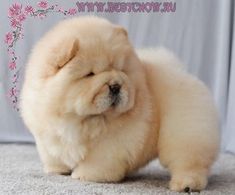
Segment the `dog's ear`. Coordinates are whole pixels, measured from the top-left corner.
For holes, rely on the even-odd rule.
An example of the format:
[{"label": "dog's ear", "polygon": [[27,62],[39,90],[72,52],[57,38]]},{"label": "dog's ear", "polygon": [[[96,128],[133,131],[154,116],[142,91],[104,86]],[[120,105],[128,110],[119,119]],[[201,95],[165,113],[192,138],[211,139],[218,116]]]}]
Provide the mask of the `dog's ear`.
[{"label": "dog's ear", "polygon": [[79,49],[79,43],[78,39],[64,38],[62,39],[58,40],[52,40],[51,43],[50,47],[43,52],[45,52],[46,64],[45,70],[48,70],[43,74],[46,76],[51,76],[55,74],[62,68],[70,61],[75,57]]},{"label": "dog's ear", "polygon": [[61,68],[66,64],[72,59],[73,59],[77,52],[78,52],[79,48],[79,43],[77,39],[67,39],[69,40],[64,39],[66,40],[61,40],[60,44],[57,45],[59,46],[54,48],[54,52],[56,56],[54,60],[54,63],[57,67],[59,69]]},{"label": "dog's ear", "polygon": [[123,27],[119,26],[115,26],[114,29],[115,34],[118,35],[125,35],[123,36],[128,37],[128,33],[127,32]]}]

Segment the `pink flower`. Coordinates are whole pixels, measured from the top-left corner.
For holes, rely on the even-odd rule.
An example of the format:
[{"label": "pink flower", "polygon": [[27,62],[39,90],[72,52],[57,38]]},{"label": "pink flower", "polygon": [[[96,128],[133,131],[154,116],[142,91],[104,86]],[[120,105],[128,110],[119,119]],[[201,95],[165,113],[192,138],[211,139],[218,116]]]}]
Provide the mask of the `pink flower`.
[{"label": "pink flower", "polygon": [[15,83],[18,81],[18,75],[16,74],[15,73],[13,79],[12,77],[12,82]]},{"label": "pink flower", "polygon": [[11,7],[10,7],[8,11],[8,15],[9,17],[13,17],[17,16],[21,13],[22,5],[18,3],[13,4]]},{"label": "pink flower", "polygon": [[12,19],[11,22],[11,26],[14,28],[19,25],[20,25],[19,21],[15,20],[17,19]]},{"label": "pink flower", "polygon": [[69,15],[75,15],[77,12],[78,11],[74,8],[70,8],[68,12]]},{"label": "pink flower", "polygon": [[11,88],[7,93],[7,97],[10,98],[13,96],[13,90]]},{"label": "pink flower", "polygon": [[18,90],[15,88],[11,88],[8,92],[7,96],[10,98],[14,96],[18,96],[17,95],[19,91],[20,90]]},{"label": "pink flower", "polygon": [[17,18],[20,22],[24,21],[26,18],[25,14],[20,14]]},{"label": "pink flower", "polygon": [[16,15],[15,10],[10,7],[8,11],[8,17],[14,17]]},{"label": "pink flower", "polygon": [[38,16],[41,20],[42,19],[46,17],[47,16],[43,13],[39,13]]},{"label": "pink flower", "polygon": [[22,4],[16,3],[12,5],[12,8],[20,12],[22,8]]},{"label": "pink flower", "polygon": [[16,64],[15,61],[11,61],[13,62],[9,62],[8,67],[12,70],[14,70],[16,68]]},{"label": "pink flower", "polygon": [[31,6],[26,6],[25,9],[25,13],[28,14],[35,12],[34,11],[33,7]]},{"label": "pink flower", "polygon": [[38,7],[46,9],[48,6],[48,2],[44,0],[41,1],[37,3]]},{"label": "pink flower", "polygon": [[9,46],[12,42],[13,40],[13,34],[10,32],[8,32],[5,36],[5,44],[6,42]]}]

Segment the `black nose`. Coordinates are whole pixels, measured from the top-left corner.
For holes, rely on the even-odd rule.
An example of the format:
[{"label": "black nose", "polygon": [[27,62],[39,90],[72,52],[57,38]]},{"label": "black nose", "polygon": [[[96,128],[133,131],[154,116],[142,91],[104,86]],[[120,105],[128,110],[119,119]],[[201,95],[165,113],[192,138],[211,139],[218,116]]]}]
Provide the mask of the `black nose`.
[{"label": "black nose", "polygon": [[115,85],[110,85],[109,88],[112,95],[118,95],[120,91],[121,86],[118,84],[113,84]]}]

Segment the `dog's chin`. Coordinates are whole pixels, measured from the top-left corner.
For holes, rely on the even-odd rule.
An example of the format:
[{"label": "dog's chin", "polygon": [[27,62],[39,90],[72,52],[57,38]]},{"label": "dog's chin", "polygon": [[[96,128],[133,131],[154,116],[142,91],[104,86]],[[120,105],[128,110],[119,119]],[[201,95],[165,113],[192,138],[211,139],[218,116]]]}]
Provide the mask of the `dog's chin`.
[{"label": "dog's chin", "polygon": [[128,105],[129,101],[128,103],[123,103],[121,99],[118,97],[115,99],[111,100],[110,106],[109,106],[107,110],[106,110],[101,114],[103,114],[108,117],[110,117],[119,116],[119,115],[124,113],[131,109],[132,108]]},{"label": "dog's chin", "polygon": [[[116,117],[128,111],[134,106],[130,105],[130,103],[129,101],[127,102],[124,101],[118,97],[116,98],[114,98],[110,100],[107,100],[107,102],[111,102],[107,105],[103,107],[105,108],[101,109],[97,109],[97,115],[103,115],[107,117]],[[99,111],[102,110],[101,112]]]}]

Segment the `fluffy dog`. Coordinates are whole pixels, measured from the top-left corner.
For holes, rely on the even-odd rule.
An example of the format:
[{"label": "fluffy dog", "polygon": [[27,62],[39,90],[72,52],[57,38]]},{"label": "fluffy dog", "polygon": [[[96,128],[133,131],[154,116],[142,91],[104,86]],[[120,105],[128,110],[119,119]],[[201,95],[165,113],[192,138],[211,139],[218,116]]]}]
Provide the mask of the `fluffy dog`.
[{"label": "fluffy dog", "polygon": [[138,55],[129,42],[127,33],[123,28],[113,24],[104,19],[90,16],[71,19],[63,21],[46,34],[37,44],[33,50],[26,68],[25,78],[21,98],[21,113],[25,123],[34,136],[39,154],[44,166],[45,172],[63,174],[72,172],[72,178],[97,182],[117,182],[121,180],[129,173],[144,165],[154,158],[158,157],[162,165],[168,168],[171,174],[170,189],[177,191],[200,190],[205,188],[210,167],[217,156],[219,141],[218,121],[214,104],[211,96],[204,84],[181,69],[181,64],[173,54],[164,49],[138,51]]}]

